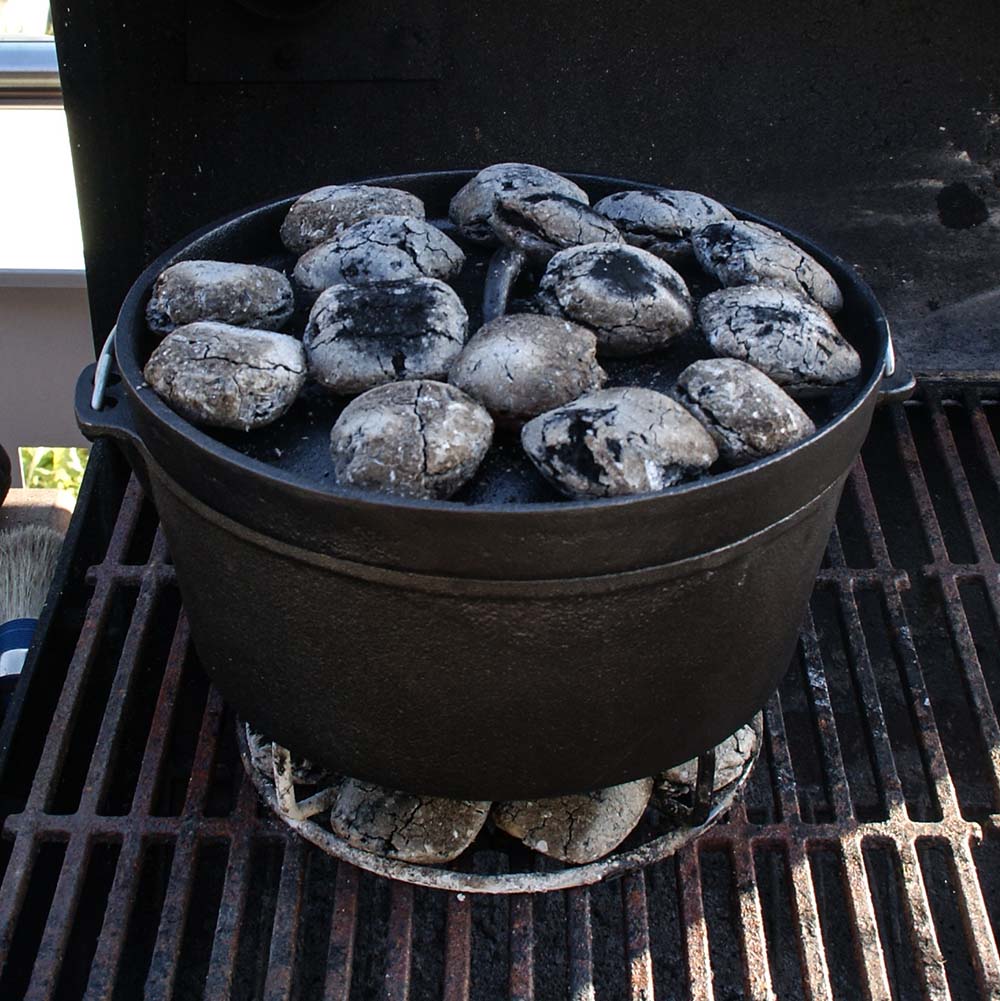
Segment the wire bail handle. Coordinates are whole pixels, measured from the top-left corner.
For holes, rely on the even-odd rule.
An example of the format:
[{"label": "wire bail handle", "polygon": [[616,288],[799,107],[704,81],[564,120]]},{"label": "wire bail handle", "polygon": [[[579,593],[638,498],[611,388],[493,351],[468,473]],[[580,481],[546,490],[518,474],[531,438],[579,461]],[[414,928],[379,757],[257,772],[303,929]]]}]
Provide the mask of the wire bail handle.
[{"label": "wire bail handle", "polygon": [[887,339],[886,349],[884,363],[884,377],[888,378],[895,374],[896,366],[896,360],[892,335],[888,320],[886,320],[885,324]]},{"label": "wire bail handle", "polygon": [[105,341],[97,360],[94,378],[94,386],[91,401],[91,408],[97,412],[103,409],[108,378],[114,354],[113,350],[115,341],[116,329],[115,324]]}]

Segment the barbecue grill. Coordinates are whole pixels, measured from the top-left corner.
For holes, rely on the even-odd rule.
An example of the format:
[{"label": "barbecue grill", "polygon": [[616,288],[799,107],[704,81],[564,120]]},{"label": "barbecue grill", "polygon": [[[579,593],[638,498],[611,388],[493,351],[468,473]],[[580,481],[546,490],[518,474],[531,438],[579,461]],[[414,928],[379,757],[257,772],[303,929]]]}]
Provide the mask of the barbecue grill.
[{"label": "barbecue grill", "polygon": [[[718,825],[665,861],[597,887],[495,898],[431,890],[361,872],[318,851],[264,809],[240,759],[235,718],[199,667],[156,512],[112,445],[97,444],[48,609],[0,736],[0,997],[303,998],[997,997],[1000,993],[998,856],[1000,636],[1000,371],[989,338],[998,232],[976,209],[993,205],[995,10],[970,4],[900,17],[890,10],[731,6],[706,24],[697,12],[648,3],[477,7],[431,3],[249,4],[221,2],[125,12],[108,3],[53,9],[80,190],[94,326],[101,341],[141,265],[198,224],[245,204],[339,179],[514,158],[703,190],[815,235],[860,270],[889,312],[904,360],[924,377],[913,401],[884,406],[850,476],[790,669],[764,712],[763,750],[741,798]],[[549,876],[561,867],[483,842],[464,863],[473,875],[528,865]]]}]

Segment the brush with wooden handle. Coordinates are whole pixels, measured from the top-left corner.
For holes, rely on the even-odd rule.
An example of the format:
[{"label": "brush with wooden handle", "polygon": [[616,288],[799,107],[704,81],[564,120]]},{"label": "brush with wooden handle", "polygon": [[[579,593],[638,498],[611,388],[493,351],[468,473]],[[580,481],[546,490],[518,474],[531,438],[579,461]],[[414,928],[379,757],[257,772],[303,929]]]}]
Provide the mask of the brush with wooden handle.
[{"label": "brush with wooden handle", "polygon": [[63,535],[46,526],[28,525],[0,531],[0,719],[17,682],[56,568],[63,541]]}]

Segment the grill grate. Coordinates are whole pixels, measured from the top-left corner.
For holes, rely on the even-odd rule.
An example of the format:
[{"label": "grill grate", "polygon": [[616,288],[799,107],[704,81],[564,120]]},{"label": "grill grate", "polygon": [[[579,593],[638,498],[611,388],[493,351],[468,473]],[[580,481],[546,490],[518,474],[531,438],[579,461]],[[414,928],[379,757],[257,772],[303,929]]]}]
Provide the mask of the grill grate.
[{"label": "grill grate", "polygon": [[67,546],[59,591],[0,736],[0,872],[0,998],[396,999],[591,998],[943,998],[1000,997],[1000,968],[993,929],[1000,916],[1000,737],[996,709],[1000,693],[1000,406],[997,386],[927,385],[918,401],[881,410],[848,485],[791,670],[767,708],[764,752],[740,802],[721,823],[669,861],[607,885],[528,897],[472,898],[393,883],[336,863],[289,834],[260,808],[237,756],[232,715],[205,679],[192,655],[167,552],[153,513],[115,451],[99,444]]}]

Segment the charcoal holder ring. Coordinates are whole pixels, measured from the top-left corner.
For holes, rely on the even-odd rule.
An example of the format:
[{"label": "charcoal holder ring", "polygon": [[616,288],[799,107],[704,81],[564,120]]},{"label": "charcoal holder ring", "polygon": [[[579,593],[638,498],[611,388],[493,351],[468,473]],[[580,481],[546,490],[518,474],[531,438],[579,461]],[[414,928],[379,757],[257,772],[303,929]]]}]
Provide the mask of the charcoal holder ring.
[{"label": "charcoal holder ring", "polygon": [[737,777],[719,789],[713,789],[716,766],[716,748],[711,748],[699,757],[691,813],[674,828],[626,851],[615,851],[594,862],[560,869],[510,873],[480,873],[405,862],[359,849],[313,820],[333,806],[337,791],[336,786],[324,788],[300,801],[296,796],[291,754],[277,743],[262,742],[272,748],[273,769],[270,775],[253,763],[248,725],[237,722],[237,737],[244,768],[267,807],[288,827],[330,856],[379,876],[428,888],[463,893],[499,895],[540,893],[593,885],[646,867],[669,857],[710,827],[730,808],[752,771],[763,744],[763,716],[759,712],[750,723],[755,736],[754,747]]}]

